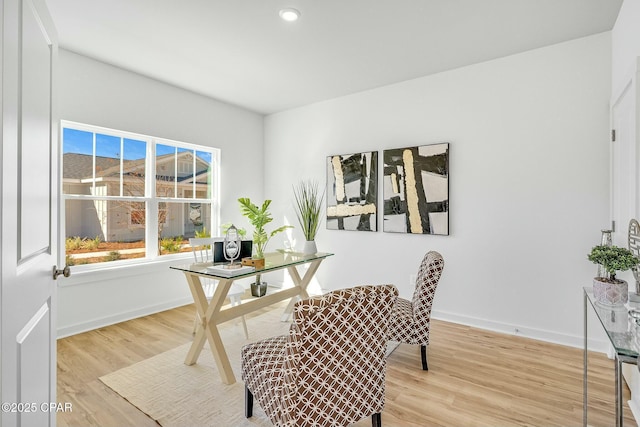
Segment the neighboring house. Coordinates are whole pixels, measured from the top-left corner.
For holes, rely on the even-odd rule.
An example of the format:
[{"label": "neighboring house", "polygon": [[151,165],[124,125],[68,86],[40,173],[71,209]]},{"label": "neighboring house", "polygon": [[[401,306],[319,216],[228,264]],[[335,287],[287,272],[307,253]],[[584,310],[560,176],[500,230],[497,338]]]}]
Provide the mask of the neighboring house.
[{"label": "neighboring house", "polygon": [[[63,157],[63,194],[82,196],[77,199],[65,201],[66,237],[74,236],[93,238],[97,236],[104,241],[116,241],[129,242],[145,239],[146,208],[144,199],[145,193],[145,159],[133,160],[95,156],[95,175],[92,155],[65,153]],[[159,237],[179,236],[192,237],[198,226],[208,223],[210,216],[209,189],[211,176],[210,164],[196,156],[194,173],[194,152],[184,151],[176,155],[170,154],[156,157],[156,197],[161,200],[176,199],[176,201],[159,201]],[[195,193],[196,199],[203,199],[203,203],[185,202],[182,198],[192,199]]]}]

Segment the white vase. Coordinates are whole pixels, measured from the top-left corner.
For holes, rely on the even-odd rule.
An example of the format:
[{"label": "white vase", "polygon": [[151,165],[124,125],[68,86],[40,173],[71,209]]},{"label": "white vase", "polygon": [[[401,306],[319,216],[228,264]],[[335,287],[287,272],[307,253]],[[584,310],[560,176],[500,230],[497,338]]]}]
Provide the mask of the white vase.
[{"label": "white vase", "polygon": [[317,253],[317,249],[316,244],[314,240],[310,241],[305,241],[304,247],[303,249],[303,253],[308,255]]},{"label": "white vase", "polygon": [[625,304],[628,300],[628,285],[626,281],[622,280],[618,280],[619,283],[615,283],[602,281],[598,278],[594,278],[593,283],[593,291],[596,301],[604,305],[615,306],[620,306]]}]

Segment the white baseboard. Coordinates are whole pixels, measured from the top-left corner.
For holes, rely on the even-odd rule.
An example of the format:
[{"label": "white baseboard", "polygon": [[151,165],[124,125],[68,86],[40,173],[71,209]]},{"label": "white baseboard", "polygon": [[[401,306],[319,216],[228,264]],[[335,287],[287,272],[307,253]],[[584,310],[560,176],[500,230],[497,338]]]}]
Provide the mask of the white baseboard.
[{"label": "white baseboard", "polygon": [[[584,337],[570,335],[512,324],[497,322],[489,320],[476,318],[449,312],[434,310],[432,313],[432,318],[436,319],[492,331],[534,339],[547,342],[579,348],[584,348]],[[609,345],[608,341],[596,340],[590,338],[588,346],[590,350],[606,353]]]},{"label": "white baseboard", "polygon": [[193,303],[192,297],[186,297],[151,306],[141,307],[141,308],[104,317],[95,319],[61,328],[57,329],[57,337],[58,339],[85,332],[99,328],[108,326],[125,321],[141,317]]}]

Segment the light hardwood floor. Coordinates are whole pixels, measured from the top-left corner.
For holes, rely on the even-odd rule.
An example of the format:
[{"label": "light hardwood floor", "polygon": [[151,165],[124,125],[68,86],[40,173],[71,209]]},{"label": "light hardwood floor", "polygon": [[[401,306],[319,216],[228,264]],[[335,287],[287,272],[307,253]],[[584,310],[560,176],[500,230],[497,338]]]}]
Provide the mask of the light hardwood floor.
[{"label": "light hardwood floor", "polygon": [[[429,372],[421,371],[419,347],[402,344],[388,359],[385,409],[382,415],[383,426],[582,426],[582,350],[433,320],[429,352]],[[190,341],[195,308],[190,305],[58,340],[58,402],[72,402],[73,412],[58,413],[57,426],[157,426],[155,422],[99,381],[101,376],[176,347]],[[613,362],[600,353],[590,353],[589,426],[614,426],[614,400]],[[637,425],[625,403],[625,427]],[[223,327],[238,327],[232,321]],[[251,331],[251,316],[247,316],[248,327]],[[269,309],[282,309],[282,305],[275,305]],[[625,402],[629,399],[628,389],[624,397]]]}]

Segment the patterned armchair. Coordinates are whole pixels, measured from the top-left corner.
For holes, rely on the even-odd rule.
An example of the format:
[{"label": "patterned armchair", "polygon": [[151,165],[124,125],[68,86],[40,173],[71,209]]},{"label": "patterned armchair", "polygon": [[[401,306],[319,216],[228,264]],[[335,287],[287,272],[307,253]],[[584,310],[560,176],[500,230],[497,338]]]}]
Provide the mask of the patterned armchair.
[{"label": "patterned armchair", "polygon": [[397,295],[397,289],[391,285],[361,286],[337,291],[297,302],[294,308],[294,318],[288,335],[267,339],[242,347],[242,378],[245,383],[245,414],[248,419],[252,415],[254,397],[275,426],[345,426],[372,415],[373,427],[382,425],[380,414],[384,406],[386,362],[385,355],[389,320]]},{"label": "patterned armchair", "polygon": [[389,340],[396,341],[403,343],[421,346],[422,368],[428,370],[427,356],[426,351],[429,343],[430,321],[431,310],[437,285],[444,267],[444,260],[439,252],[429,251],[423,258],[416,280],[416,287],[411,301],[401,298],[397,298],[389,328]]}]

